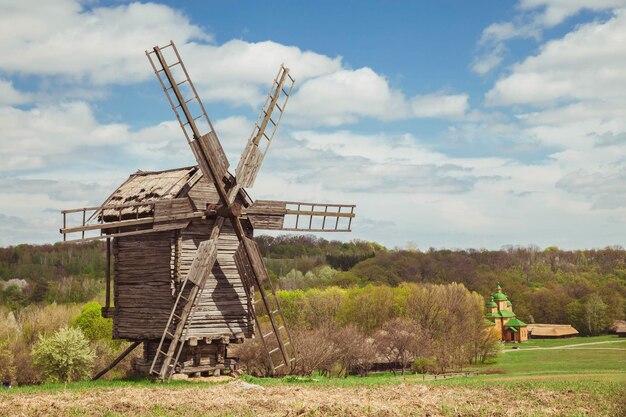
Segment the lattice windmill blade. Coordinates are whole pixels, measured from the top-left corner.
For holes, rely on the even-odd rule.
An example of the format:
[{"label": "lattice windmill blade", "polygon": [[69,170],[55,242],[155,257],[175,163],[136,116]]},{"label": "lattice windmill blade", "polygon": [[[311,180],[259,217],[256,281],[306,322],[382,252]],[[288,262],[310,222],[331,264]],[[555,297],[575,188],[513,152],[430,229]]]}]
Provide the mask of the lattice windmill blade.
[{"label": "lattice windmill blade", "polygon": [[[249,308],[254,318],[258,335],[268,355],[273,374],[290,372],[296,360],[296,352],[270,278],[258,247],[253,240],[243,236],[234,257],[237,269],[241,277],[248,296]],[[260,297],[255,301],[252,297],[252,288],[257,290]],[[267,322],[258,318],[263,312],[267,318]],[[238,222],[238,218],[233,220]]]},{"label": "lattice windmill blade", "polygon": [[352,219],[356,216],[355,205],[300,202],[284,201],[258,200],[244,212],[254,229],[293,231],[326,232],[351,232]]},{"label": "lattice windmill blade", "polygon": [[[262,163],[271,143],[283,114],[292,91],[295,80],[289,73],[289,69],[281,65],[264,104],[261,112],[245,148],[236,170],[237,183],[243,187],[252,187],[258,174]],[[269,126],[269,134],[265,132]],[[274,114],[278,111],[278,115]]]},{"label": "lattice windmill blade", "polygon": [[[228,205],[224,182],[229,166],[228,161],[211,122],[199,97],[196,89],[191,79],[174,43],[170,41],[168,45],[162,47],[156,46],[150,51],[145,52],[173,110],[203,174],[213,182],[224,205]],[[201,128],[208,130],[206,134],[201,134]]]}]

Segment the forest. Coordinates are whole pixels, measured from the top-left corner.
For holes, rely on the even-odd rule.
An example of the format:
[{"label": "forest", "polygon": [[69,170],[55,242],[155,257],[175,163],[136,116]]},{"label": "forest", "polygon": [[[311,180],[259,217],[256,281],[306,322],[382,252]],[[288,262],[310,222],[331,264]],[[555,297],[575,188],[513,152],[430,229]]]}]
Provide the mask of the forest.
[{"label": "forest", "polygon": [[[345,243],[307,235],[272,237],[263,235],[256,238],[271,276],[278,289],[286,291],[320,289],[335,287],[346,289],[374,286],[398,287],[404,283],[427,284],[459,283],[483,296],[486,302],[498,281],[513,302],[515,313],[525,322],[573,324],[584,336],[602,333],[614,320],[624,319],[626,306],[626,251],[620,247],[571,251],[562,250],[556,247],[506,247],[499,250],[456,250],[440,249],[416,250],[388,249],[378,243],[357,240]],[[0,302],[7,310],[16,310],[35,303],[81,303],[94,299],[104,289],[105,260],[103,243],[94,242],[82,244],[22,245],[0,249]]]},{"label": "forest", "polygon": [[[382,364],[400,366],[399,371],[442,372],[461,369],[468,364],[484,361],[498,353],[497,341],[483,332],[484,304],[498,282],[502,285],[520,319],[526,322],[573,324],[583,336],[605,333],[613,322],[625,319],[626,279],[626,250],[616,247],[591,250],[567,251],[552,247],[506,247],[499,250],[415,250],[389,249],[377,243],[364,241],[338,242],[310,236],[259,236],[257,240],[300,355],[298,373],[306,374],[315,371],[332,375],[364,374]],[[104,293],[105,260],[103,243],[93,242],[81,244],[21,245],[0,249],[0,355],[7,366],[0,370],[21,385],[51,380],[83,378],[106,366],[128,344],[111,339],[111,322],[99,315]],[[259,342],[251,339],[234,352],[252,375],[267,375],[269,368]],[[75,355],[85,363],[81,370],[53,372],[45,367],[67,340],[85,349]],[[121,376],[130,369],[125,362],[109,376]]]}]

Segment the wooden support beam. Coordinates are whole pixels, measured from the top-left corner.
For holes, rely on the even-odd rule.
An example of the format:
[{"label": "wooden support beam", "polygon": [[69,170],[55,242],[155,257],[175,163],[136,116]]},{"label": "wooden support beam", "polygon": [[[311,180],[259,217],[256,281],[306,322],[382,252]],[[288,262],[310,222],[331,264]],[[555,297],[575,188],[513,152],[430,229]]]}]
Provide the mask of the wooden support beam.
[{"label": "wooden support beam", "polygon": [[141,341],[135,341],[115,359],[104,369],[93,376],[91,380],[94,381],[98,379],[104,375],[110,370],[114,367],[120,362],[130,353],[138,346],[143,342]]}]

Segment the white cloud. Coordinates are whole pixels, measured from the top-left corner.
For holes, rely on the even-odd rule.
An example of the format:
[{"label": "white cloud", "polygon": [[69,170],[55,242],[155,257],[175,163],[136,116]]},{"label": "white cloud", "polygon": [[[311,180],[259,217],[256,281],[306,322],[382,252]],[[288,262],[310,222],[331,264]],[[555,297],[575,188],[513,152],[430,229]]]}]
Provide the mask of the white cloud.
[{"label": "white cloud", "polygon": [[413,114],[417,117],[426,117],[453,118],[462,118],[469,108],[468,100],[469,96],[466,94],[450,95],[433,94],[429,95],[416,96],[411,99]]},{"label": "white cloud", "polygon": [[21,92],[15,89],[12,82],[9,80],[4,80],[0,79],[0,106],[7,105],[16,105],[23,104],[29,102],[31,98],[30,94]]},{"label": "white cloud", "polygon": [[542,13],[535,18],[543,25],[547,27],[551,27],[559,24],[569,17],[574,15],[583,10],[600,11],[613,9],[626,5],[626,0],[520,0],[519,9],[526,10],[542,9]]},{"label": "white cloud", "polygon": [[626,5],[626,0],[520,0],[517,7],[523,12],[516,16],[513,21],[493,23],[483,30],[481,37],[478,43],[479,52],[471,66],[472,70],[480,75],[484,75],[499,66],[507,52],[506,41],[517,38],[525,39],[532,38],[539,42],[545,29],[553,27],[584,10],[598,12],[617,9]]},{"label": "white cloud", "polygon": [[[257,108],[261,105],[281,62],[289,67],[297,82],[290,106],[291,121],[317,125],[336,125],[354,122],[363,117],[386,120],[416,117],[461,117],[467,106],[462,95],[431,95],[414,98],[413,112],[409,101],[400,90],[392,88],[386,78],[369,68],[348,69],[339,57],[332,57],[271,41],[251,42],[232,40],[220,45],[212,44],[212,36],[175,9],[151,3],[133,3],[126,5],[88,9],[76,0],[61,0],[53,5],[44,1],[39,5],[10,2],[1,6],[5,12],[0,15],[0,69],[10,74],[24,74],[48,77],[47,84],[61,83],[64,87],[51,90],[66,98],[84,100],[101,98],[104,86],[111,84],[129,84],[154,78],[142,51],[157,43],[162,46],[172,39],[176,41],[191,76],[204,102],[218,101]],[[0,90],[10,91],[4,104],[24,100],[10,86],[0,84]],[[420,100],[432,104],[434,111],[419,106]],[[172,50],[165,50],[166,57]]]},{"label": "white cloud", "polygon": [[595,22],[582,25],[562,38],[548,42],[541,49],[539,53],[513,66],[511,74],[499,80],[486,96],[488,103],[497,105],[520,104],[539,104],[564,99],[589,99],[600,100],[623,97],[623,92],[626,87],[626,75],[622,69],[626,63],[626,49],[624,45],[626,38],[626,9],[615,13],[611,19],[605,22]]},{"label": "white cloud", "polygon": [[187,17],[169,7],[152,3],[134,3],[112,7],[96,7],[88,11],[78,1],[70,0],[27,2],[4,0],[0,5],[0,51],[0,68],[9,72],[39,75],[54,75],[70,79],[74,82],[81,81],[97,84],[117,83],[126,84],[147,79],[150,73],[142,51],[157,42],[163,43],[172,38],[185,42],[191,39],[202,39],[207,41],[212,38],[200,28],[190,23]]}]

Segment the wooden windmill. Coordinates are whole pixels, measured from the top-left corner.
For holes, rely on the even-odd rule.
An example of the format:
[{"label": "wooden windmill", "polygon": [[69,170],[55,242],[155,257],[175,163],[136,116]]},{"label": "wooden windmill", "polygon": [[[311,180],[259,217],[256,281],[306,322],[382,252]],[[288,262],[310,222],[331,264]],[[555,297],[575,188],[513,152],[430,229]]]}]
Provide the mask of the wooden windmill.
[{"label": "wooden windmill", "polygon": [[[244,188],[253,185],[283,113],[295,82],[288,69],[281,65],[234,175],[228,171],[229,165],[221,145],[174,43],[162,47],[155,47],[146,54],[176,116],[198,165],[159,172],[135,172],[101,206],[63,210],[63,240],[78,241],[106,239],[107,258],[106,299],[103,316],[114,318],[113,338],[131,340],[132,345],[96,378],[110,369],[139,344],[143,344],[143,357],[132,362],[135,369],[168,381],[174,373],[193,374],[237,369],[236,358],[228,357],[227,348],[230,343],[240,343],[257,334],[266,350],[274,373],[288,373],[296,359],[296,353],[260,252],[252,237],[255,229],[295,231],[350,232],[355,206],[350,205],[277,201],[252,201]],[[111,305],[111,264],[114,272],[114,306]]]}]

